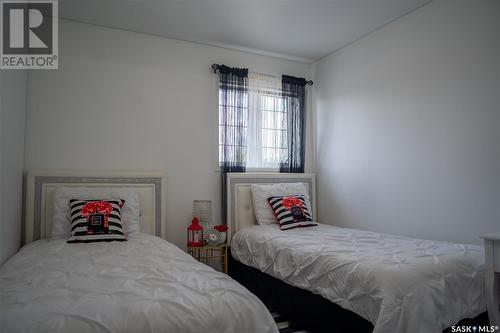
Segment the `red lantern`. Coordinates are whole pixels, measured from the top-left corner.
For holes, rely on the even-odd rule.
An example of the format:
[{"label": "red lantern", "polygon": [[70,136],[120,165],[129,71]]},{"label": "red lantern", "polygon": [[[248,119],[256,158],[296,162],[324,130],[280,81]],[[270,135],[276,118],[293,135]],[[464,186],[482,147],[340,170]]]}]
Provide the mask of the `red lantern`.
[{"label": "red lantern", "polygon": [[188,235],[187,233],[188,244],[186,245],[193,247],[202,247],[203,245],[203,228],[200,224],[200,220],[196,217],[193,217],[191,224],[188,228]]}]

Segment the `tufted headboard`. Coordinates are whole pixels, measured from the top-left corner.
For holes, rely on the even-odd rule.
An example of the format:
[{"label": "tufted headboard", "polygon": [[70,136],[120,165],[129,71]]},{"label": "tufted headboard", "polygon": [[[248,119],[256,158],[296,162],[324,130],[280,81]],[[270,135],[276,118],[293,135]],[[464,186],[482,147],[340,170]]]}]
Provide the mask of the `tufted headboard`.
[{"label": "tufted headboard", "polygon": [[140,228],[141,232],[150,234],[165,238],[166,222],[165,216],[166,196],[165,175],[161,172],[118,173],[112,172],[101,173],[89,172],[82,173],[41,171],[33,171],[27,173],[24,208],[23,243],[25,244],[39,239],[50,238],[52,227],[53,205],[54,191],[58,186],[87,188],[91,187],[106,188],[121,188],[132,189],[138,194],[140,203]]},{"label": "tufted headboard", "polygon": [[242,229],[256,224],[256,219],[254,213],[250,185],[253,184],[297,183],[298,182],[305,183],[308,189],[313,211],[313,217],[316,216],[316,190],[315,175],[302,173],[297,174],[285,173],[227,173],[227,222],[229,226],[229,235],[233,234]]}]

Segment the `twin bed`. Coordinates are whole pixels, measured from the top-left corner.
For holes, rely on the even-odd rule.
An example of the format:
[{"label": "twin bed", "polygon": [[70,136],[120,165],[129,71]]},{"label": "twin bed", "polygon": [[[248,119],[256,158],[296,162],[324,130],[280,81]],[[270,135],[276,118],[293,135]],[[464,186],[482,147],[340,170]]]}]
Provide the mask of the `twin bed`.
[{"label": "twin bed", "polygon": [[[465,318],[472,318],[485,311],[483,288],[483,251],[477,246],[420,240],[324,225],[281,231],[276,224],[258,226],[256,222],[249,184],[292,183],[305,183],[311,203],[311,211],[315,217],[315,177],[309,174],[229,174],[228,179],[228,219],[230,223],[232,260],[229,269],[233,279],[198,262],[173,245],[160,238],[165,238],[165,184],[163,174],[113,175],[109,177],[35,173],[29,176],[27,182],[24,236],[25,246],[0,268],[0,328],[6,332],[159,332],[277,332],[277,326],[263,302],[300,322],[308,323],[311,330],[332,331],[341,328],[357,331],[392,332],[439,332]],[[139,232],[130,233],[126,242],[83,243],[68,244],[64,238],[54,238],[55,198],[61,187],[85,189],[84,193],[92,193],[99,188],[138,192],[140,207]]]},{"label": "twin bed", "polygon": [[[25,246],[0,268],[0,331],[5,332],[277,332],[277,327],[269,312],[259,299],[231,278],[195,260],[177,247],[160,238],[165,236],[165,217],[164,204],[165,184],[163,174],[113,175],[109,177],[48,174],[36,173],[28,177],[25,226]],[[128,240],[124,242],[103,242],[68,244],[65,238],[52,238],[56,190],[59,186],[76,189],[92,195],[102,189],[110,189],[114,192],[134,190],[138,194],[140,203],[140,232],[128,235]]]},{"label": "twin bed", "polygon": [[288,183],[300,182],[305,184],[315,213],[315,177],[311,174],[283,175],[268,175],[243,173],[228,175],[228,220],[232,222],[233,235],[231,245],[232,260],[230,274],[269,304],[292,319],[312,330],[323,331],[334,331],[341,328],[363,332],[440,332],[466,318],[476,318],[473,324],[488,324],[485,319],[484,280],[484,259],[483,248],[478,246],[423,240],[324,225],[281,231],[278,224],[258,225],[256,221],[256,210],[267,207],[254,207],[250,187],[255,184]]}]

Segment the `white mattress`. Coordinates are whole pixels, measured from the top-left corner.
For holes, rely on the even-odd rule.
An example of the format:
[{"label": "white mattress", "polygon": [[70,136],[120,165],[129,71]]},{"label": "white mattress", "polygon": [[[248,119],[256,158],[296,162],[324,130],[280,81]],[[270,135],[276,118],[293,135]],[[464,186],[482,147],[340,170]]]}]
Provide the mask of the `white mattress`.
[{"label": "white mattress", "polygon": [[67,244],[65,240],[44,240],[30,243],[0,268],[0,327],[2,332],[277,332],[277,327],[271,315],[258,298],[226,275],[198,262],[175,246],[159,238],[143,234],[131,235],[128,242]]},{"label": "white mattress", "polygon": [[356,313],[374,324],[374,332],[420,332],[424,333],[439,332],[465,318],[474,317],[485,310],[483,278],[484,253],[480,246],[421,240],[325,225],[281,231],[277,225],[255,226],[237,232],[232,238],[231,251],[234,258],[245,264],[259,269],[294,286],[319,294],[344,308]]}]

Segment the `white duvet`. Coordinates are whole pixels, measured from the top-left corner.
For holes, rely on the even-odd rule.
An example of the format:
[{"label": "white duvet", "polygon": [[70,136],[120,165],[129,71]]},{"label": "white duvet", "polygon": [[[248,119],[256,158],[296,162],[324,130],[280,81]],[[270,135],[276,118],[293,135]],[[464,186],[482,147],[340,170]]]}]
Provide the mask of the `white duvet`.
[{"label": "white duvet", "polygon": [[414,332],[430,333],[439,332],[465,318],[471,318],[485,311],[483,277],[484,253],[480,246],[421,240],[325,225],[281,231],[276,225],[254,226],[240,231],[232,237],[231,251],[234,258],[245,264],[259,269],[290,284],[319,294],[344,308],[356,313],[374,324],[374,333]]},{"label": "white duvet", "polygon": [[272,316],[258,298],[226,275],[198,262],[173,245],[159,238],[138,233],[126,242],[67,244],[65,240],[43,240],[29,244],[0,268],[0,332],[191,332],[278,332]]}]

